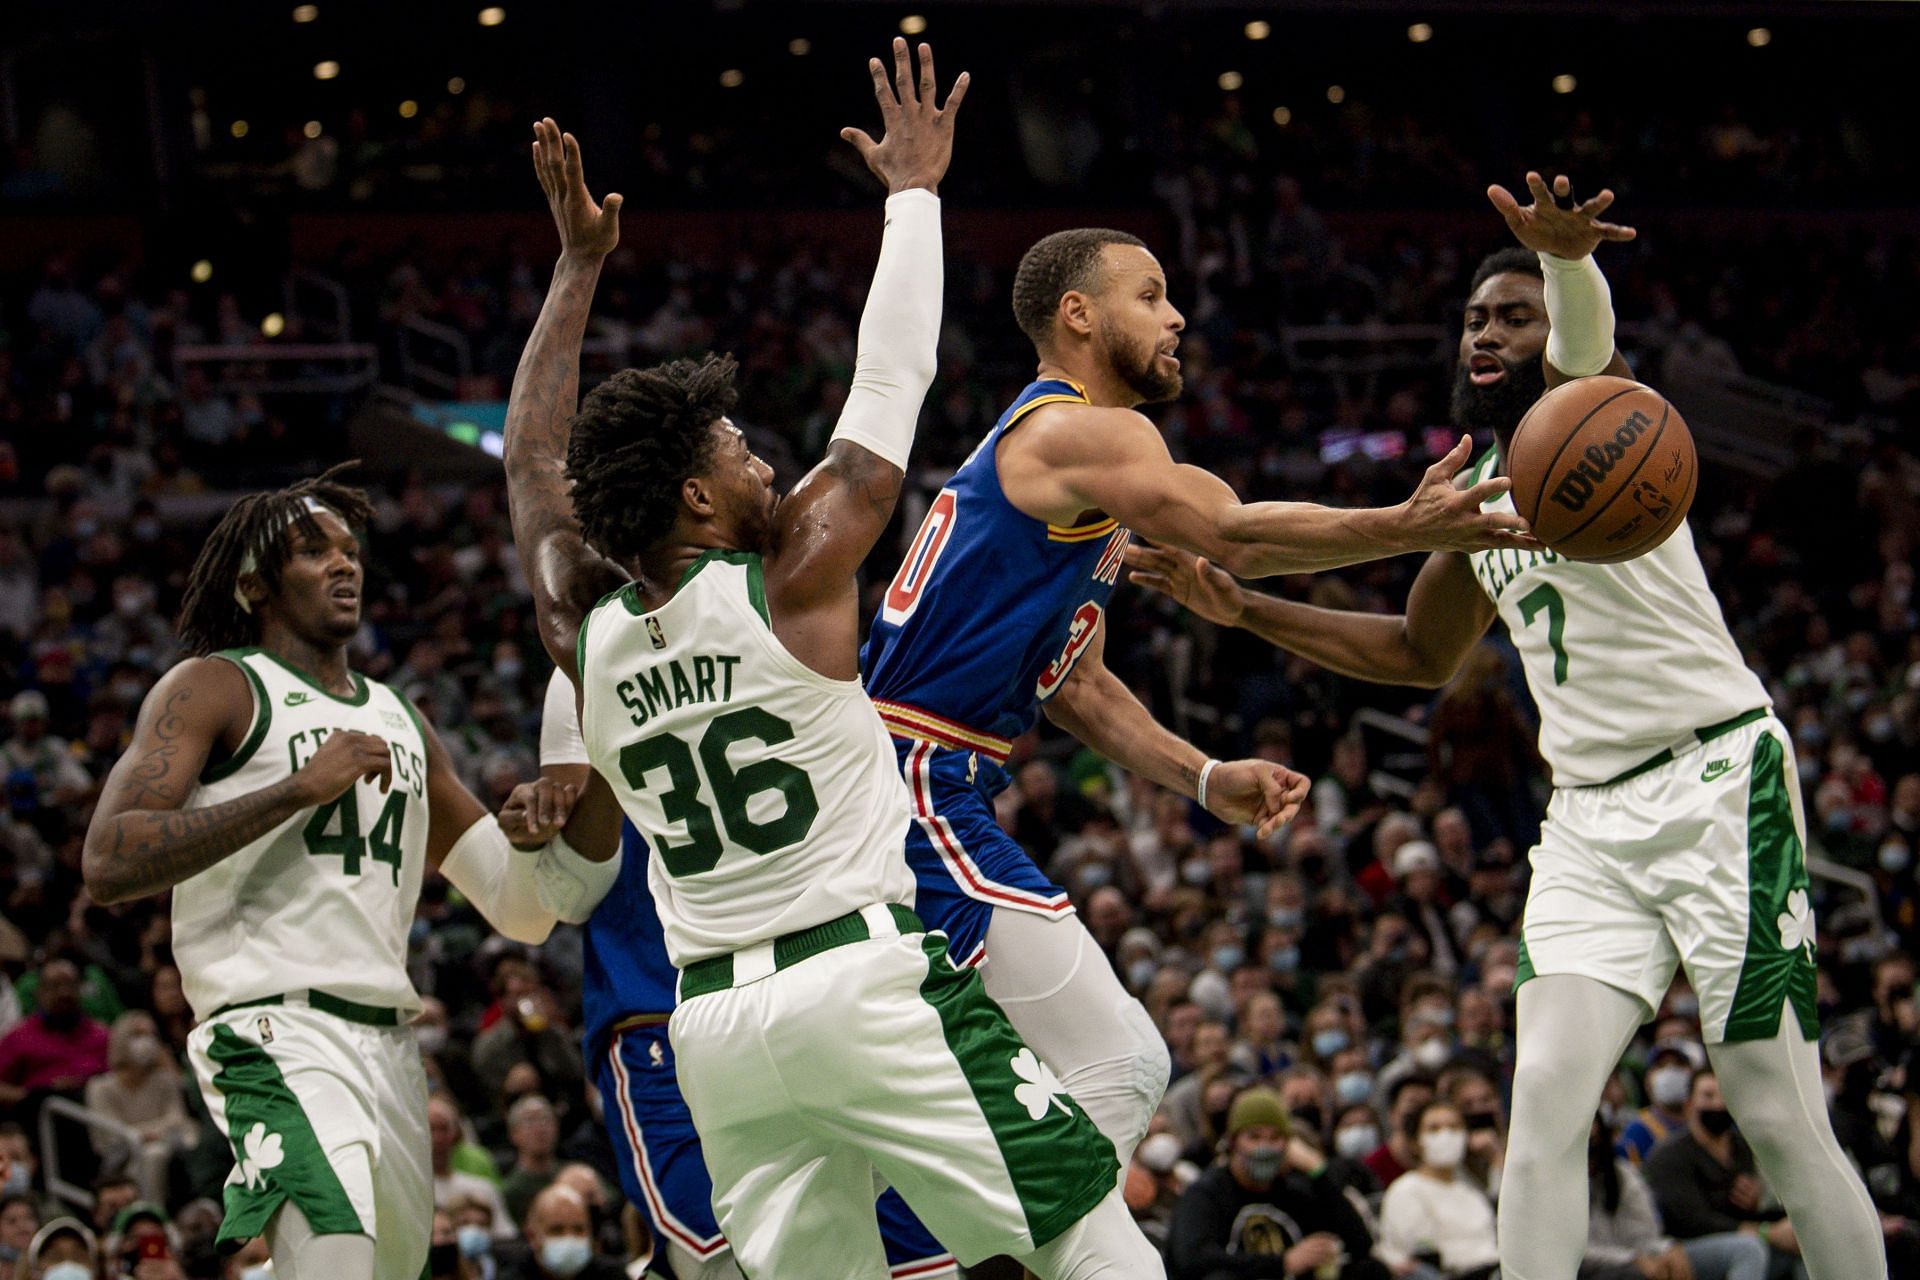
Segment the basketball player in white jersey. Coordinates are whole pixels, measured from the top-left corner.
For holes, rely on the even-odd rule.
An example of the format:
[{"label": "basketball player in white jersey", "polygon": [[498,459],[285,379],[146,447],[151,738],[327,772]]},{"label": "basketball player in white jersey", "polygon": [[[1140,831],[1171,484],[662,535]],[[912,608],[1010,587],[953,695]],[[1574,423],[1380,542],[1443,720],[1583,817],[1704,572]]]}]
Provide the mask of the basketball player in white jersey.
[{"label": "basketball player in white jersey", "polygon": [[[130,748],[111,772],[85,842],[82,871],[91,896],[103,905],[172,889],[172,947],[197,1021],[188,1051],[214,1123],[229,1136],[235,1155],[218,1242],[226,1252],[265,1234],[277,1275],[294,1280],[418,1280],[427,1259],[433,1209],[424,1076],[409,1025],[421,1006],[405,969],[408,934],[426,865],[438,866],[503,933],[528,942],[543,940],[576,884],[591,884],[612,870],[552,851],[515,855],[499,825],[457,779],[440,739],[402,695],[349,669],[346,648],[361,624],[360,532],[372,512],[365,495],[328,474],[281,491],[246,496],[221,519],[192,568],[179,623],[188,654],[146,697]],[[557,896],[538,887],[556,871],[564,882]]]},{"label": "basketball player in white jersey", "polygon": [[[882,142],[846,131],[888,190],[887,221],[847,404],[822,462],[783,497],[732,421],[734,363],[716,356],[618,372],[574,410],[579,344],[600,262],[617,241],[617,196],[596,207],[583,181],[577,144],[547,121],[537,127],[536,166],[563,239],[563,258],[512,389],[505,454],[516,543],[532,574],[539,625],[550,654],[578,689],[582,735],[594,771],[559,840],[600,856],[614,849],[623,812],[650,846],[649,883],[680,987],[669,1030],[683,1092],[702,1142],[719,1223],[743,1274],[791,1280],[877,1280],[888,1273],[874,1214],[875,1185],[891,1185],[964,1265],[1009,1253],[1041,1277],[1153,1277],[1164,1269],[1119,1199],[1113,1148],[983,992],[977,972],[956,967],[911,911],[915,885],[902,854],[911,812],[888,734],[858,679],[859,565],[888,523],[935,360],[943,270],[937,186],[950,160],[952,117],[967,79],[939,109],[930,50],[922,44],[917,79],[904,41],[895,41],[892,85],[878,59],[869,64],[886,129]],[[1279,821],[1262,797],[1245,804],[1245,820]]]},{"label": "basketball player in white jersey", "polygon": [[[1248,592],[1216,567],[1183,554],[1148,548],[1134,557],[1135,578],[1218,623],[1242,627],[1351,678],[1434,687],[1446,682],[1497,617],[1507,624],[1541,715],[1540,743],[1556,787],[1532,860],[1533,876],[1522,928],[1511,1132],[1499,1206],[1501,1267],[1505,1280],[1573,1280],[1587,1240],[1586,1141],[1602,1088],[1636,1029],[1655,1014],[1679,965],[1699,996],[1702,1033],[1729,1107],[1792,1222],[1769,1229],[1775,1245],[1801,1253],[1813,1280],[1868,1280],[1886,1275],[1878,1220],[1863,1186],[1830,1131],[1818,1060],[1813,937],[1801,807],[1790,739],[1759,680],[1742,663],[1684,523],[1658,548],[1624,564],[1580,564],[1544,552],[1435,553],[1420,571],[1402,616],[1324,610]],[[1523,247],[1492,255],[1476,274],[1462,330],[1454,400],[1456,426],[1493,429],[1497,442],[1464,482],[1498,474],[1519,418],[1546,387],[1591,374],[1632,375],[1615,347],[1610,292],[1591,254],[1600,242],[1632,239],[1632,230],[1598,221],[1612,193],[1574,205],[1567,180],[1528,175],[1531,206],[1496,186],[1488,194]],[[1487,506],[1512,509],[1506,493]]]}]

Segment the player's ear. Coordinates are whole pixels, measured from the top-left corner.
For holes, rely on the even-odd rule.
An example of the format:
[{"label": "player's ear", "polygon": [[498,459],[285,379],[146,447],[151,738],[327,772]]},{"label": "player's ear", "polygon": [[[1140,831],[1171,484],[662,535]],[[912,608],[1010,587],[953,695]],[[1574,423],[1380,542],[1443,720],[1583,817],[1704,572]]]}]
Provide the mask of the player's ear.
[{"label": "player's ear", "polygon": [[710,518],[716,510],[715,492],[708,476],[696,474],[688,477],[683,481],[681,492],[682,500],[694,515],[703,518]]},{"label": "player's ear", "polygon": [[1057,333],[1069,333],[1082,338],[1089,336],[1094,330],[1094,321],[1091,298],[1086,294],[1077,290],[1071,290],[1062,295],[1055,318],[1055,327]]},{"label": "player's ear", "polygon": [[257,613],[260,607],[266,600],[269,594],[264,581],[260,574],[254,570],[239,574],[236,585],[236,593],[241,599],[243,609],[250,614]]}]

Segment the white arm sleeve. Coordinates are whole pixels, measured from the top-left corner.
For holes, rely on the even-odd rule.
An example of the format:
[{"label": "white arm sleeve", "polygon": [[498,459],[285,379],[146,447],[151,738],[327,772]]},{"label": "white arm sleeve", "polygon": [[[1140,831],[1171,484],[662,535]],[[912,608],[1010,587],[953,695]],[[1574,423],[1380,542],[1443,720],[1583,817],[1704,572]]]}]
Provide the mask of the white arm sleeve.
[{"label": "white arm sleeve", "polygon": [[541,766],[590,763],[584,744],[577,711],[575,687],[563,672],[556,668],[550,678],[544,701],[539,744],[539,762]]},{"label": "white arm sleeve", "polygon": [[473,904],[496,930],[512,940],[533,945],[545,943],[556,922],[556,913],[542,905],[535,877],[535,863],[550,851],[525,852],[514,849],[492,815],[477,819],[460,837],[441,864],[441,874]]},{"label": "white arm sleeve", "polygon": [[1599,374],[1611,361],[1615,351],[1615,323],[1609,286],[1591,254],[1573,261],[1543,252],[1539,254],[1550,330],[1546,346],[1546,359],[1557,369],[1573,378]]},{"label": "white arm sleeve", "polygon": [[832,439],[849,439],[905,471],[921,405],[935,375],[943,296],[943,251],[939,199],[931,192],[917,188],[891,195],[886,202],[886,223],[879,259],[859,328],[856,370]]}]

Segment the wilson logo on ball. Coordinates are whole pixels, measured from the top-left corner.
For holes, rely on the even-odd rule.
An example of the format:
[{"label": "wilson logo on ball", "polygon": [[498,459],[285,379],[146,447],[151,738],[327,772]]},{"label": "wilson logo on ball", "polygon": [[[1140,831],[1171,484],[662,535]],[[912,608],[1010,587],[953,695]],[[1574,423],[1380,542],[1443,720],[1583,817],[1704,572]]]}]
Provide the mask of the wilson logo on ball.
[{"label": "wilson logo on ball", "polygon": [[1621,461],[1629,450],[1653,424],[1651,419],[1637,409],[1616,430],[1612,438],[1600,444],[1589,445],[1570,471],[1565,473],[1549,497],[1566,511],[1577,513],[1583,510],[1599,486]]}]

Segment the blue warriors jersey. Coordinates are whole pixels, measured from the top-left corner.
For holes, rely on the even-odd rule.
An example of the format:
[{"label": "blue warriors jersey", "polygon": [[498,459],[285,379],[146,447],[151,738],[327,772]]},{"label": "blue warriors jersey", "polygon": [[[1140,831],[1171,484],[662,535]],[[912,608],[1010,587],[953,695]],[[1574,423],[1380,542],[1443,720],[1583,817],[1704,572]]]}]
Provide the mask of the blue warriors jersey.
[{"label": "blue warriors jersey", "polygon": [[616,1026],[632,1018],[657,1017],[663,1021],[675,1006],[677,974],[668,957],[661,924],[648,883],[648,848],[631,823],[622,821],[623,862],[614,884],[585,926],[583,996],[585,1040],[589,1056],[604,1051]]},{"label": "blue warriors jersey", "polygon": [[1033,727],[1042,702],[1059,689],[1099,630],[1131,534],[1111,518],[1073,526],[1055,526],[1019,511],[1005,496],[997,469],[996,444],[1037,408],[1056,403],[1089,403],[1082,387],[1063,380],[1044,380],[1029,384],[935,499],[886,595],[861,658],[866,688],[895,736],[925,740],[1004,761],[1010,740]]}]

